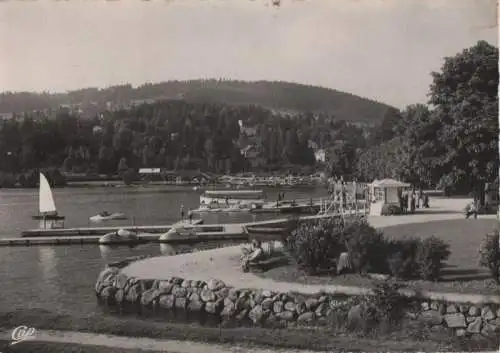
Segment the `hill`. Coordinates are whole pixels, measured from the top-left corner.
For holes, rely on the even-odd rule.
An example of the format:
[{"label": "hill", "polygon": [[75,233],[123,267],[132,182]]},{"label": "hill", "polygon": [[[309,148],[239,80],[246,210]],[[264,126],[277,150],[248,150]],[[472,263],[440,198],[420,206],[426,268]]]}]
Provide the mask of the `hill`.
[{"label": "hill", "polygon": [[264,81],[248,82],[242,81],[209,79],[208,80],[170,81],[153,84],[149,83],[136,87],[129,85],[113,86],[105,89],[89,88],[63,93],[55,93],[8,92],[0,94],[0,113],[18,113],[26,111],[50,109],[56,109],[63,105],[77,107],[89,115],[115,106],[125,106],[145,100],[174,99],[182,99],[194,103],[217,103],[253,105],[258,105],[276,111],[291,113],[302,113],[306,112],[321,113],[332,115],[339,119],[354,122],[376,123],[380,122],[389,106],[375,101],[332,89],[286,82],[274,82]]}]

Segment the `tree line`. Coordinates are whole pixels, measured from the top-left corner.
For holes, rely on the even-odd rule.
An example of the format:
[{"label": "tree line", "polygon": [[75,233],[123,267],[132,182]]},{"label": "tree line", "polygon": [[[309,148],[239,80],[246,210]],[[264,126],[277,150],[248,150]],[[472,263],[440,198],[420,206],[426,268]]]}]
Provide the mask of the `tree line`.
[{"label": "tree line", "polygon": [[[352,123],[332,114],[315,112],[295,114],[287,114],[255,105],[231,105],[213,102],[191,102],[181,99],[158,101],[125,109],[104,111],[89,119],[66,111],[25,113],[0,123],[0,172],[11,175],[10,179],[42,168],[58,168],[66,172],[107,174],[112,175],[142,167],[206,171],[216,173],[233,173],[245,171],[297,171],[308,172],[323,170],[330,175],[365,181],[390,177],[410,182],[419,187],[451,188],[457,191],[469,191],[498,177],[498,48],[481,41],[453,57],[446,58],[440,72],[431,73],[432,77],[428,104],[413,104],[402,110],[387,106],[379,124]],[[316,162],[315,153],[316,149],[325,149],[327,158],[326,164]],[[250,144],[256,152],[252,157],[245,158],[242,149]]]}]

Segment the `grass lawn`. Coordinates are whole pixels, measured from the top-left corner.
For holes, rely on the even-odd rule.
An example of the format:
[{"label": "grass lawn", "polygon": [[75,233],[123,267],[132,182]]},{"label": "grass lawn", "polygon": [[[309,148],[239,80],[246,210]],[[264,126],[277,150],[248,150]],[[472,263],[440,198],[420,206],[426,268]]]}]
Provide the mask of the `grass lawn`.
[{"label": "grass lawn", "polygon": [[[414,281],[403,282],[409,288],[433,291],[487,294],[500,294],[500,287],[490,278],[487,270],[479,266],[479,245],[485,234],[494,230],[497,226],[497,221],[493,219],[479,219],[471,219],[467,220],[463,219],[453,220],[435,221],[424,223],[399,225],[383,228],[384,234],[388,238],[400,239],[407,236],[424,238],[428,236],[435,235],[450,244],[451,254],[444,271],[442,280],[438,282]],[[306,284],[331,284],[361,286],[369,286],[373,281],[369,278],[351,274],[343,276],[333,277],[329,275],[319,276],[307,276],[297,269],[293,264],[279,267],[256,275],[284,282],[296,282]]]}]

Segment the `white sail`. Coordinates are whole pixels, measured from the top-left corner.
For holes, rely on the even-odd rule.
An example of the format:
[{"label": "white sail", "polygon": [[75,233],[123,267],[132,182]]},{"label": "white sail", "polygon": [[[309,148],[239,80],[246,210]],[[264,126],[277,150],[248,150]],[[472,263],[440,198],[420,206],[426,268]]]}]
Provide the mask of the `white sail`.
[{"label": "white sail", "polygon": [[40,174],[39,197],[39,210],[40,214],[52,214],[56,213],[56,208],[54,200],[50,186],[45,176],[41,172]]}]

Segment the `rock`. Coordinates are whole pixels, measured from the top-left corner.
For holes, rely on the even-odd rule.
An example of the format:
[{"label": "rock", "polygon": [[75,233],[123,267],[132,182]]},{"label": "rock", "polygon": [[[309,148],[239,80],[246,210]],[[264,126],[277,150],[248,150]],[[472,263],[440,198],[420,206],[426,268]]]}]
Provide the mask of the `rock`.
[{"label": "rock", "polygon": [[173,307],[174,309],[176,299],[174,295],[169,294],[167,295],[164,294],[160,295],[158,300],[158,304],[161,308],[171,310]]},{"label": "rock", "polygon": [[219,290],[215,293],[218,299],[224,299],[228,296],[229,292],[229,288],[226,287]]},{"label": "rock", "polygon": [[310,323],[314,321],[315,317],[315,314],[312,312],[306,312],[302,314],[297,318],[297,323],[302,324]]},{"label": "rock", "polygon": [[425,311],[430,310],[430,306],[428,302],[423,302],[422,301],[421,306],[422,311]]},{"label": "rock", "polygon": [[500,307],[498,310],[497,308],[496,315],[498,317],[500,317]]},{"label": "rock", "polygon": [[291,299],[287,293],[282,293],[280,296],[279,300],[285,303],[290,300],[294,300],[292,299]]},{"label": "rock", "polygon": [[194,292],[189,295],[189,301],[201,301],[201,298],[199,294]]},{"label": "rock", "polygon": [[248,309],[244,309],[237,313],[237,315],[235,317],[237,321],[242,321],[246,318],[249,311]]},{"label": "rock", "polygon": [[324,295],[323,295],[319,297],[318,302],[320,303],[324,303],[328,300],[328,296]]},{"label": "rock", "polygon": [[430,326],[441,325],[443,322],[443,316],[439,314],[439,312],[432,310],[428,310],[430,311],[424,311],[418,318],[418,320]]},{"label": "rock", "polygon": [[141,287],[141,291],[144,292],[151,289],[156,289],[158,285],[158,281],[156,280],[142,280],[141,282],[140,280]]},{"label": "rock", "polygon": [[285,310],[293,312],[295,311],[297,306],[294,302],[290,301],[289,301],[285,303],[284,308]]},{"label": "rock", "polygon": [[443,303],[439,303],[438,308],[438,312],[442,315],[446,314],[447,306],[447,305]]},{"label": "rock", "polygon": [[159,293],[157,289],[152,288],[142,293],[141,300],[141,305],[145,306],[146,307],[154,306],[156,300],[159,295]]},{"label": "rock", "polygon": [[471,306],[468,312],[468,315],[471,316],[478,316],[482,313],[481,312],[479,308],[475,306]]},{"label": "rock", "polygon": [[273,312],[276,313],[280,313],[284,311],[284,303],[281,301],[275,301],[273,307]]},{"label": "rock", "polygon": [[455,336],[461,337],[466,335],[466,330],[464,329],[457,329],[455,333],[457,335]]},{"label": "rock", "polygon": [[467,332],[472,333],[480,333],[482,328],[482,319],[481,317],[477,317],[472,322],[468,324],[467,328]]},{"label": "rock", "polygon": [[248,314],[248,316],[253,323],[257,325],[261,323],[262,322],[266,315],[266,313],[260,305],[256,305]]},{"label": "rock", "polygon": [[478,317],[468,316],[466,316],[466,322],[469,323],[470,323],[476,320],[477,318],[478,320]]},{"label": "rock", "polygon": [[244,297],[240,297],[235,301],[235,305],[237,309],[238,310],[249,309],[253,308],[250,305],[249,300]]},{"label": "rock", "polygon": [[118,289],[115,294],[115,300],[117,304],[119,304],[123,303],[124,299],[124,291],[122,289]]},{"label": "rock", "polygon": [[353,306],[349,309],[347,317],[347,323],[348,327],[358,327],[360,323],[364,322],[363,314],[363,310],[362,306],[358,304],[358,305]]},{"label": "rock", "polygon": [[216,301],[217,298],[214,292],[205,289],[205,290],[202,291],[200,295],[201,299],[205,302],[212,302]]},{"label": "rock", "polygon": [[232,288],[228,290],[227,296],[232,302],[236,302],[238,299],[239,295],[239,291],[237,289],[233,288]]},{"label": "rock", "polygon": [[205,310],[207,313],[214,314],[218,314],[220,311],[223,305],[223,300],[218,299],[220,300],[206,302],[205,306]]},{"label": "rock", "polygon": [[443,317],[446,323],[449,328],[464,328],[468,325],[466,325],[465,316],[461,313],[456,313],[452,314],[447,314]]},{"label": "rock", "polygon": [[276,294],[271,291],[267,290],[263,290],[261,294],[264,298],[270,298],[274,296]]},{"label": "rock", "polygon": [[484,336],[496,337],[498,328],[488,323],[484,323],[483,328],[480,333]]},{"label": "rock", "polygon": [[200,300],[190,300],[188,304],[187,309],[190,312],[200,312],[202,311],[204,307],[204,303]]},{"label": "rock", "polygon": [[107,286],[102,289],[100,294],[100,298],[108,302],[112,300],[113,302],[115,299],[115,295],[117,290],[115,287],[111,286]]},{"label": "rock", "polygon": [[467,314],[469,310],[469,306],[465,304],[461,304],[459,307],[460,312],[465,313],[463,314]]},{"label": "rock", "polygon": [[459,311],[459,310],[456,305],[452,304],[449,304],[446,309],[446,313],[449,314],[458,313]]},{"label": "rock", "polygon": [[182,284],[184,280],[182,278],[176,277],[171,277],[169,281],[175,286],[181,286],[181,284]]},{"label": "rock", "polygon": [[253,295],[252,299],[254,300],[255,304],[261,304],[266,297],[265,297],[260,293],[255,293],[257,294]]},{"label": "rock", "polygon": [[271,298],[267,298],[265,299],[264,299],[261,305],[264,311],[265,310],[272,310],[273,306],[273,300]]},{"label": "rock", "polygon": [[192,281],[190,280],[184,280],[181,285],[181,287],[185,288],[189,288],[192,287]]},{"label": "rock", "polygon": [[328,309],[328,308],[327,304],[323,302],[319,304],[315,311],[315,315],[318,317],[322,317],[325,316]]},{"label": "rock", "polygon": [[225,283],[220,280],[216,279],[210,279],[206,284],[207,289],[215,292],[225,287],[226,286]]},{"label": "rock", "polygon": [[173,284],[167,281],[159,281],[158,285],[158,289],[159,293],[166,294],[170,294],[173,288]]},{"label": "rock", "polygon": [[500,317],[497,317],[496,319],[489,321],[489,324],[495,326],[500,327]]},{"label": "rock", "polygon": [[227,317],[231,317],[235,315],[236,313],[236,308],[233,302],[232,302],[226,298],[227,299],[224,303],[224,307],[221,313],[221,316]]},{"label": "rock", "polygon": [[430,306],[431,310],[433,310],[438,311],[439,309],[439,303],[434,301],[432,302],[431,302]]},{"label": "rock", "polygon": [[184,297],[176,297],[175,302],[175,308],[178,309],[185,310],[187,306],[187,299]]},{"label": "rock", "polygon": [[303,313],[306,311],[306,306],[304,302],[301,302],[296,305],[296,310],[297,314],[301,315]]},{"label": "rock", "polygon": [[295,316],[295,315],[293,312],[289,311],[284,311],[277,314],[275,315],[281,320],[287,321],[289,322],[294,320]]},{"label": "rock", "polygon": [[127,283],[128,279],[124,274],[120,273],[115,277],[114,285],[117,289],[123,289]]},{"label": "rock", "polygon": [[318,300],[313,298],[309,298],[311,299],[307,299],[305,303],[307,309],[310,310],[315,310],[318,304]]},{"label": "rock", "polygon": [[140,299],[141,291],[140,293],[141,288],[140,284],[134,284],[132,287],[128,288],[128,289],[125,296],[125,300],[130,303],[137,303]]},{"label": "rock", "polygon": [[488,307],[483,307],[481,311],[481,316],[484,318],[482,319],[488,320],[486,321],[492,320],[496,318],[496,314]]},{"label": "rock", "polygon": [[175,297],[184,298],[187,296],[187,289],[183,287],[175,287],[172,289],[172,293]]}]

